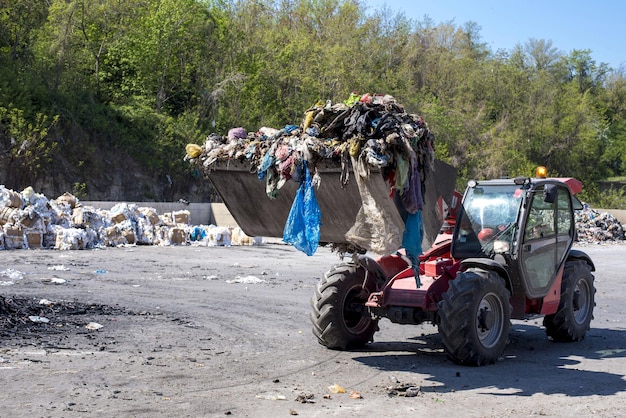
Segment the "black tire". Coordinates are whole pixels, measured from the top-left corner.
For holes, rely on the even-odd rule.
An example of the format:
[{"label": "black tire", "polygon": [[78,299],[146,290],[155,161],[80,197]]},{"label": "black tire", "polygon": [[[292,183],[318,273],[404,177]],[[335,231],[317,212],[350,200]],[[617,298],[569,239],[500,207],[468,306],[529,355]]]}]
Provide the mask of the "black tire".
[{"label": "black tire", "polygon": [[495,363],[502,355],[508,340],[511,313],[510,294],[503,280],[496,272],[477,269],[468,269],[467,271],[459,273],[455,279],[450,281],[448,291],[443,294],[443,298],[439,306],[440,321],[438,327],[447,356],[458,364],[474,366],[478,366]]},{"label": "black tire", "polygon": [[373,335],[378,329],[378,320],[371,317],[364,306],[371,292],[363,288],[365,269],[352,263],[344,263],[336,266],[326,273],[319,283],[311,300],[312,311],[311,318],[313,334],[317,337],[319,343],[329,348],[342,350],[361,347],[373,340]]},{"label": "black tire", "polygon": [[566,261],[561,286],[561,292],[559,305],[557,313],[543,317],[547,335],[555,342],[568,342],[579,341],[584,338],[586,332],[590,327],[590,323],[593,318],[593,310],[595,306],[595,296],[594,277],[591,272],[591,267],[585,262],[580,260]]}]

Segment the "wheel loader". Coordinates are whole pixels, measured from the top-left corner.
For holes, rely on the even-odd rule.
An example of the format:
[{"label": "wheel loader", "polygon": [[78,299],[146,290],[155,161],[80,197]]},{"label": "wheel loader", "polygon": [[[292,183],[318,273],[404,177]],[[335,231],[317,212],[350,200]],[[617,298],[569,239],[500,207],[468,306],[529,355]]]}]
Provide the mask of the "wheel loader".
[{"label": "wheel loader", "polygon": [[[548,178],[542,170],[534,177],[470,181],[463,195],[454,191],[455,170],[437,160],[437,165],[425,188],[424,235],[425,251],[419,257],[419,263],[411,262],[402,249],[380,256],[357,251],[327,271],[318,284],[311,301],[311,318],[313,333],[321,344],[331,349],[345,350],[362,347],[373,340],[381,319],[386,318],[393,323],[413,325],[430,322],[437,326],[447,356],[457,364],[477,366],[495,363],[505,351],[512,319],[542,316],[547,336],[554,341],[579,341],[589,328],[595,304],[594,265],[588,254],[571,247],[576,240],[575,210],[583,208],[575,194],[582,190],[582,184],[574,178]],[[214,170],[209,177],[240,227],[249,235],[281,237],[294,191],[284,190],[278,202],[268,200],[248,170],[233,163]],[[357,190],[335,186],[336,169],[322,166],[322,186],[316,191],[322,213],[321,242],[342,242],[361,204]],[[401,209],[389,198],[388,187],[382,177],[372,173],[379,183],[373,189],[374,199],[399,218],[404,218]]]}]

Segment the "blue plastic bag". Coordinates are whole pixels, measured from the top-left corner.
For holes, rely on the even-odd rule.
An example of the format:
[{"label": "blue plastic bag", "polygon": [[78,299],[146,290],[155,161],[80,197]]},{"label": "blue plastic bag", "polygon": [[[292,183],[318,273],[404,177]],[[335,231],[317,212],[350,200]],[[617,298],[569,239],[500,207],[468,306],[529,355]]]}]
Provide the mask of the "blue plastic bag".
[{"label": "blue plastic bag", "polygon": [[419,272],[419,257],[422,253],[423,224],[421,210],[419,210],[412,214],[408,214],[405,224],[405,228],[402,239],[402,245],[406,252],[407,257],[411,260],[413,266],[417,266]]},{"label": "blue plastic bag", "polygon": [[283,240],[309,256],[313,255],[318,248],[320,236],[321,212],[313,188],[310,174],[306,163],[303,164],[304,175],[295,197],[284,229]]}]

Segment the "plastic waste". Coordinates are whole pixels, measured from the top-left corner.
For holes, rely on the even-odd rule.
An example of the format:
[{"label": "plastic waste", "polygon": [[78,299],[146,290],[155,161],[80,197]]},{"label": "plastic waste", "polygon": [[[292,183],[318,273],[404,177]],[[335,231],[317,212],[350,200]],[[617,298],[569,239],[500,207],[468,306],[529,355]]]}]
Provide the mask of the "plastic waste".
[{"label": "plastic waste", "polygon": [[186,145],[186,154],[190,156],[189,157],[193,158],[197,158],[202,152],[202,147],[196,144],[191,143]]},{"label": "plastic waste", "polygon": [[244,277],[238,276],[234,279],[230,280],[227,280],[226,283],[233,284],[233,283],[252,284],[257,284],[266,282],[266,280],[253,276],[249,275]]},{"label": "plastic waste", "polygon": [[342,393],[346,393],[346,392],[345,388],[344,388],[339,385],[335,383],[335,384],[332,385],[328,387],[328,389],[331,393],[336,394]]},{"label": "plastic waste", "polygon": [[48,270],[57,271],[67,271],[71,270],[63,265],[56,265],[54,266],[48,267]]},{"label": "plastic waste", "polygon": [[320,236],[321,212],[314,191],[310,174],[306,162],[301,166],[304,171],[304,178],[297,192],[284,229],[283,240],[309,256],[313,255],[318,248]]},{"label": "plastic waste", "polygon": [[0,277],[6,277],[13,281],[21,280],[24,276],[24,274],[20,271],[10,268],[0,271]]},{"label": "plastic waste", "polygon": [[412,386],[407,388],[405,393],[405,397],[416,397],[420,392],[421,388],[417,386]]},{"label": "plastic waste", "polygon": [[352,161],[355,173],[354,174],[362,201],[362,205],[357,214],[354,224],[346,234],[346,239],[350,242],[360,247],[378,254],[389,254],[399,249],[401,245],[401,234],[404,227],[400,224],[401,220],[394,219],[391,215],[392,211],[385,210],[379,205],[385,202],[377,202],[372,195],[370,183],[369,172],[367,168],[367,164],[363,160],[352,157]]},{"label": "plastic waste", "polygon": [[49,323],[49,319],[44,317],[38,316],[29,316],[29,320],[32,322],[37,323]]},{"label": "plastic waste", "polygon": [[268,392],[266,393],[262,393],[255,396],[257,399],[274,400],[286,400],[286,396],[279,393],[273,392]]}]

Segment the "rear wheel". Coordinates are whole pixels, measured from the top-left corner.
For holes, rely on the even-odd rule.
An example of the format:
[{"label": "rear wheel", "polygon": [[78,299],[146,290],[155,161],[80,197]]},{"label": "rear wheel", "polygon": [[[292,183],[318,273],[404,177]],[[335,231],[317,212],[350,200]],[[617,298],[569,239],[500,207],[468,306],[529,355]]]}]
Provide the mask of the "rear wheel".
[{"label": "rear wheel", "polygon": [[455,279],[450,281],[450,288],[444,295],[439,307],[439,331],[441,335],[445,351],[452,360],[460,364],[477,366],[494,363],[503,353],[507,343],[510,324],[511,306],[509,300],[510,294],[504,283],[503,279],[495,272],[478,269],[470,269],[464,272],[459,273]]},{"label": "rear wheel", "polygon": [[559,306],[556,313],[543,317],[547,335],[555,341],[562,342],[578,341],[584,338],[586,332],[590,327],[590,323],[593,318],[593,311],[595,304],[595,294],[594,279],[590,267],[586,262],[579,260],[566,262],[562,280]]},{"label": "rear wheel", "polygon": [[312,308],[311,319],[314,334],[322,345],[332,349],[344,349],[360,347],[373,340],[373,335],[378,329],[378,320],[373,319],[366,310],[365,304],[371,292],[364,288],[365,269],[353,263],[344,263],[336,266],[326,273],[320,281],[312,298],[311,303]]}]

